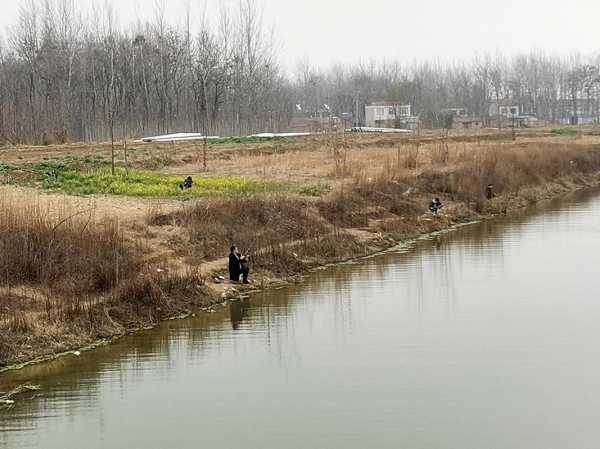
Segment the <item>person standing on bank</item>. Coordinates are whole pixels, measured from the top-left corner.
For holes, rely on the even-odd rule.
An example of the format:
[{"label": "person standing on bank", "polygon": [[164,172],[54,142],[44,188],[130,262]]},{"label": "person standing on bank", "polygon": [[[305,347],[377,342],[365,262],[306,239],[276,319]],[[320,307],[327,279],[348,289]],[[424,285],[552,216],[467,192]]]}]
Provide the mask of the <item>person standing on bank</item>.
[{"label": "person standing on bank", "polygon": [[230,281],[235,282],[239,282],[241,271],[241,265],[236,246],[232,246],[230,249],[229,260],[229,269]]}]

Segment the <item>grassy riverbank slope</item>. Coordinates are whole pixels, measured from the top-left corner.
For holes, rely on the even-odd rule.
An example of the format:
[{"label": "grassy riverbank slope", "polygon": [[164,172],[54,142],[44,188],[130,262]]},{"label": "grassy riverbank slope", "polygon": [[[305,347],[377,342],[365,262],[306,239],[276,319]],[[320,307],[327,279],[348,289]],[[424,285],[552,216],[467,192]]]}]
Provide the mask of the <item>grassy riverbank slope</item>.
[{"label": "grassy riverbank slope", "polygon": [[[558,134],[548,130],[521,132],[514,142],[510,136],[496,130],[443,136],[433,131],[420,136],[369,136],[332,134],[296,140],[217,144],[208,148],[206,174],[200,148],[191,144],[131,146],[119,158],[115,177],[107,170],[108,146],[76,145],[30,148],[0,149],[0,270],[0,367],[83,346],[102,338],[116,336],[192,310],[206,309],[221,301],[228,286],[217,279],[225,273],[227,248],[234,242],[252,256],[254,287],[264,287],[319,265],[373,253],[398,241],[474,219],[509,213],[536,201],[595,184],[600,180],[600,139],[592,129]],[[193,192],[178,192],[178,180],[190,174],[197,180]],[[439,216],[428,214],[427,205],[435,195],[446,205]],[[493,184],[496,196],[490,201],[485,196],[486,185]]]}]

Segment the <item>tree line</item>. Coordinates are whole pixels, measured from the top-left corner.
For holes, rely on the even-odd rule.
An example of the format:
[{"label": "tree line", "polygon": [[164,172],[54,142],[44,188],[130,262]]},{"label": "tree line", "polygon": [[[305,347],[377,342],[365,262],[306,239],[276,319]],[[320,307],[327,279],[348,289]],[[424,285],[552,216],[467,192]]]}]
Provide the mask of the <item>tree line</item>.
[{"label": "tree line", "polygon": [[411,104],[426,126],[438,126],[445,109],[460,108],[486,121],[491,102],[511,101],[519,105],[522,111],[553,122],[577,113],[582,107],[593,117],[600,116],[599,71],[599,57],[578,55],[560,56],[534,52],[508,57],[500,54],[476,56],[469,61],[450,63],[421,62],[412,64],[363,62],[350,65],[337,64],[325,70],[312,66],[309,61],[301,61],[291,76],[283,69],[269,29],[255,0],[241,0],[234,6],[213,11],[194,26],[188,12],[184,26],[176,26],[165,20],[165,11],[157,7],[153,19],[122,26],[116,11],[109,3],[87,12],[81,11],[74,0],[27,0],[21,6],[15,23],[0,41],[0,139],[13,143],[46,143],[50,141],[97,141],[118,137],[189,131],[218,135],[243,135],[253,132],[286,130],[296,116],[309,117],[335,115],[353,116],[354,123],[363,121],[364,105],[374,101],[387,100]]},{"label": "tree line", "polygon": [[570,122],[575,116],[596,122],[600,121],[600,56],[568,55],[550,55],[537,51],[510,56],[486,54],[475,56],[471,60],[451,63],[418,62],[411,64],[366,62],[349,66],[335,65],[327,71],[320,71],[304,61],[298,65],[295,82],[296,97],[302,99],[305,109],[316,115],[324,103],[337,113],[354,113],[360,123],[364,118],[364,105],[372,102],[385,100],[411,105],[414,114],[418,115],[426,127],[441,127],[449,110],[461,109],[464,114],[482,120],[484,124],[491,121],[501,105],[509,105],[518,107],[519,114],[527,114],[548,122]]},{"label": "tree line", "polygon": [[136,23],[125,29],[119,25],[116,10],[108,4],[85,15],[77,9],[75,0],[28,0],[20,9],[16,25],[10,28],[0,48],[0,136],[14,142],[38,142],[49,132],[63,135],[64,139],[91,141],[105,139],[114,133],[136,135],[184,130],[200,130],[208,133],[241,134],[288,121],[293,109],[291,90],[276,60],[271,39],[262,22],[260,11],[252,0],[243,0],[235,8],[218,10],[216,20],[204,19],[194,31],[189,24],[179,29],[166,22],[164,12],[158,9],[154,20]]}]

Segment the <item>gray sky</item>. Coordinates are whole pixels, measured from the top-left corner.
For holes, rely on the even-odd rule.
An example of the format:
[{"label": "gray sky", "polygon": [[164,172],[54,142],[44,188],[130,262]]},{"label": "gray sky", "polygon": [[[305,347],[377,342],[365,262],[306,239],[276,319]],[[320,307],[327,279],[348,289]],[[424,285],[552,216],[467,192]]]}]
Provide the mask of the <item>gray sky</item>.
[{"label": "gray sky", "polygon": [[[373,59],[377,60],[450,59],[469,57],[476,52],[500,50],[507,53],[536,49],[562,53],[576,50],[586,54],[600,49],[600,0],[365,0],[256,0],[264,6],[265,23],[274,25],[281,48],[282,61],[291,69],[297,60],[306,56],[317,65],[327,66],[334,62],[346,62]],[[113,2],[120,13],[120,21],[124,23],[152,15],[155,0],[120,0]],[[219,3],[231,3],[237,0],[165,0],[170,21],[177,21],[184,12],[186,3],[192,4],[192,11],[199,13],[202,3],[208,3],[208,10],[214,9]],[[21,0],[0,0],[1,7],[0,28],[14,23]],[[89,4],[95,0],[77,0],[78,4]]]}]

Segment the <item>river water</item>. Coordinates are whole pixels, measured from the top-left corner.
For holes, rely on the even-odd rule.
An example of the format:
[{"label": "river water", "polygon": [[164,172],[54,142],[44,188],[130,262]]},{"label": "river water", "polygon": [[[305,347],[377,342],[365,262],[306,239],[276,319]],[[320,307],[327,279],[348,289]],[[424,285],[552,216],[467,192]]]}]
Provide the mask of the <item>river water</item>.
[{"label": "river water", "polygon": [[254,295],[249,301],[232,305],[218,313],[184,321],[166,323],[156,330],[137,334],[106,348],[0,376],[0,388],[28,381],[42,385],[38,394],[21,397],[12,409],[0,411],[0,449],[97,449],[182,449],[208,447],[217,449],[396,448],[433,449],[596,448],[600,446],[600,200],[598,193],[578,194],[511,218],[473,225],[370,259],[317,272],[298,285]]}]

